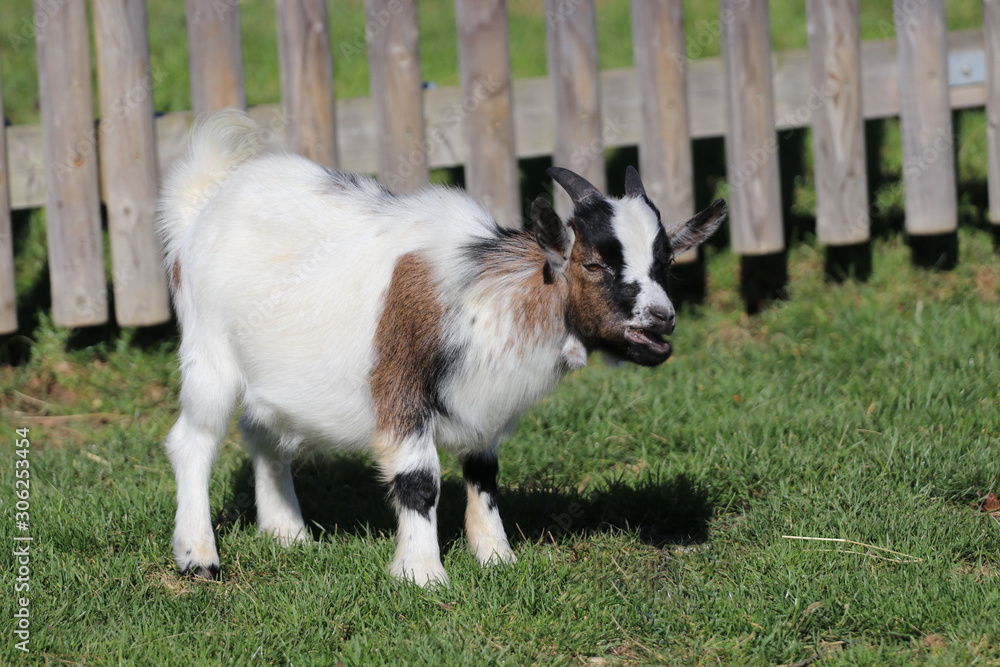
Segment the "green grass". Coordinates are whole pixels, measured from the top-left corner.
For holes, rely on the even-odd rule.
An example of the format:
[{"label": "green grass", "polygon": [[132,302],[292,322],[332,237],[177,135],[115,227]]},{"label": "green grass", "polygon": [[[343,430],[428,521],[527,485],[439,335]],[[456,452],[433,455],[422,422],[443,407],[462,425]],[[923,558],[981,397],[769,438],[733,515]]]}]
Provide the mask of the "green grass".
[{"label": "green grass", "polygon": [[[260,659],[266,664],[458,663],[578,664],[591,658],[628,663],[789,664],[825,651],[827,664],[1000,664],[1000,523],[976,507],[978,496],[998,489],[1000,433],[1000,271],[985,233],[962,230],[963,263],[951,274],[912,269],[900,239],[877,242],[875,272],[869,283],[823,283],[821,249],[802,243],[791,252],[791,299],[749,319],[736,301],[736,262],[729,253],[713,253],[709,298],[697,314],[685,313],[675,336],[676,357],[659,369],[590,367],[572,376],[527,416],[501,453],[501,507],[520,562],[510,568],[483,570],[476,565],[460,534],[464,496],[457,461],[446,455],[440,525],[452,588],[431,592],[391,584],[383,570],[392,553],[392,515],[367,460],[349,457],[303,462],[295,470],[306,516],[320,532],[316,546],[284,550],[254,534],[250,471],[234,432],[226,440],[213,478],[212,497],[224,565],[221,583],[199,583],[176,576],[170,555],[174,484],[161,442],[176,412],[175,338],[146,341],[131,330],[88,344],[44,321],[37,329],[29,363],[0,371],[0,398],[8,443],[14,427],[31,427],[32,661],[108,664],[212,664]],[[784,535],[846,539],[872,546],[787,540]],[[9,499],[14,470],[0,466],[0,485]],[[10,505],[6,505],[0,535],[11,545]],[[2,618],[13,617],[10,595],[0,605]],[[0,567],[13,571],[11,551],[5,548]]]},{"label": "green grass", "polygon": [[[393,550],[393,514],[366,458],[347,457],[299,462],[294,471],[305,515],[318,532],[315,546],[285,550],[255,535],[251,473],[234,428],[223,445],[211,488],[223,564],[222,581],[203,584],[176,576],[170,551],[174,482],[162,445],[177,408],[176,330],[59,329],[48,320],[44,211],[15,218],[21,335],[0,338],[0,369],[0,437],[10,444],[16,427],[31,428],[31,655],[17,653],[5,620],[0,664],[261,664],[533,663],[793,664],[821,653],[820,665],[1000,664],[1000,522],[978,508],[978,498],[1000,487],[1000,267],[982,230],[986,158],[984,114],[974,111],[957,114],[961,259],[955,272],[914,270],[897,226],[903,213],[899,121],[887,121],[875,146],[881,177],[875,193],[874,274],[867,283],[825,284],[822,248],[791,219],[790,300],[747,318],[738,297],[738,260],[727,251],[709,250],[707,302],[695,312],[681,313],[674,358],[660,369],[588,367],[531,410],[501,453],[501,510],[520,562],[511,568],[483,570],[476,565],[461,534],[464,495],[458,463],[447,455],[439,525],[452,588],[433,592],[392,584],[384,572]],[[32,2],[11,0],[0,14],[0,43],[5,113],[13,123],[38,122],[34,42],[17,40]],[[154,94],[158,111],[190,108],[182,3],[149,0],[152,64],[166,73]],[[272,1],[249,0],[240,4],[249,103],[277,102],[280,96]],[[337,95],[348,98],[368,93],[361,0],[344,0],[331,9]],[[444,86],[459,82],[451,0],[420,2],[423,77]],[[543,0],[509,0],[513,72],[519,77],[545,74]],[[597,1],[601,67],[631,65],[628,3]],[[804,1],[773,0],[771,8],[774,49],[805,47]],[[718,20],[714,4],[687,1],[685,7],[691,56],[718,56],[718,39],[696,40]],[[13,545],[14,447],[3,446],[10,462],[0,466],[0,541]],[[808,136],[803,135],[803,170],[794,175],[792,213],[807,218],[815,213]],[[892,38],[891,2],[862,2],[864,39]],[[701,178],[719,188],[720,144],[698,143]],[[950,29],[978,26],[980,2],[948,1]],[[5,588],[13,586],[14,558],[6,546],[0,559]],[[11,594],[0,597],[0,616],[11,620],[15,607]],[[784,535],[835,538],[861,543],[794,541]]]}]

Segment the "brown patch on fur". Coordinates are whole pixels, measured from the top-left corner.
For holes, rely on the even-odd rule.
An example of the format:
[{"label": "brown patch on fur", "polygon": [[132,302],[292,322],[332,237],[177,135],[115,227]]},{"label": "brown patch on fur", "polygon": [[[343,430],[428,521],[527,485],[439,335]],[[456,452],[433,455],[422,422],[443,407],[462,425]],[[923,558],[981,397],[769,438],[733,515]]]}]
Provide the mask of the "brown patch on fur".
[{"label": "brown patch on fur", "polygon": [[553,281],[547,274],[545,256],[532,234],[521,232],[505,239],[492,251],[484,255],[480,270],[480,294],[485,300],[498,302],[499,307],[509,309],[513,317],[514,328],[504,346],[505,352],[559,336],[565,328],[565,306],[569,285],[563,280]]},{"label": "brown patch on fur", "polygon": [[181,269],[178,258],[177,260],[176,258],[172,266],[171,279],[171,283],[172,289],[176,292],[179,288],[181,280]]},{"label": "brown patch on fur", "polygon": [[436,390],[447,366],[441,332],[441,323],[446,310],[438,297],[431,267],[416,252],[401,256],[396,264],[386,296],[384,309],[377,326],[374,340],[376,359],[371,375],[371,389],[376,411],[376,427],[378,431],[403,435],[419,430],[438,406]]},{"label": "brown patch on fur", "polygon": [[603,275],[590,273],[583,265],[598,259],[593,248],[586,248],[577,240],[574,246],[566,272],[569,285],[569,310],[567,318],[589,349],[597,339],[608,341],[619,339],[623,340],[624,321],[612,299]]}]

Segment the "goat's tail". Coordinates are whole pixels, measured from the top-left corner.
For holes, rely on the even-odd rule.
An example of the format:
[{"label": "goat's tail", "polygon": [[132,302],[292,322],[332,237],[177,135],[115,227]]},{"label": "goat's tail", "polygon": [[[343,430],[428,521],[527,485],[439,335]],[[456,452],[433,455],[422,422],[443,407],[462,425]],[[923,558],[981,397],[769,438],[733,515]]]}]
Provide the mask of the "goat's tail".
[{"label": "goat's tail", "polygon": [[259,127],[244,111],[228,108],[198,119],[191,130],[186,156],[177,161],[165,179],[159,203],[157,229],[164,247],[165,261],[169,271],[173,269],[183,236],[207,203],[225,184],[234,168],[257,154],[260,150]]}]

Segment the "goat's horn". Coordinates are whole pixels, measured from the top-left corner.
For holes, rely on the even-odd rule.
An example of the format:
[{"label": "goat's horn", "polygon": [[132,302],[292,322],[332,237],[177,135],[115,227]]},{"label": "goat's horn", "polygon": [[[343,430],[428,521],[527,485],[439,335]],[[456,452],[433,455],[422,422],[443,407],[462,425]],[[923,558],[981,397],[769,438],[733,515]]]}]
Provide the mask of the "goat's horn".
[{"label": "goat's horn", "polygon": [[625,190],[626,196],[633,197],[645,197],[646,193],[638,173],[634,167],[628,166],[626,170],[625,181]]},{"label": "goat's horn", "polygon": [[548,175],[554,179],[570,196],[574,204],[581,204],[593,198],[602,198],[603,196],[598,189],[581,176],[570,170],[559,167],[551,167],[546,170]]}]

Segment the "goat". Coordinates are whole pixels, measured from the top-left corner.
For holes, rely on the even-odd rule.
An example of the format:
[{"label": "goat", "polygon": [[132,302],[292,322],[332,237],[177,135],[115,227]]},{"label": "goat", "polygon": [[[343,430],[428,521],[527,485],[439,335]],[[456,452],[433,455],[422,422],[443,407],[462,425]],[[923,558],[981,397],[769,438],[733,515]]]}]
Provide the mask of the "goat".
[{"label": "goat", "polygon": [[157,220],[180,328],[181,411],[165,442],[178,487],[173,549],[180,572],[213,579],[221,568],[210,517],[209,482],[216,453],[238,398],[245,408],[238,423],[253,466],[259,531],[287,543],[310,539],[293,487],[290,458],[302,450],[371,450],[388,488],[398,518],[397,548],[388,573],[421,585],[449,582],[440,559],[435,518],[442,476],[437,446],[454,451],[461,461],[467,493],[466,535],[480,564],[515,562],[497,507],[498,443],[511,432],[518,418],[570,370],[584,366],[591,350],[604,351],[641,365],[657,366],[669,358],[676,314],[664,288],[672,256],[705,240],[725,217],[726,203],[720,199],[690,220],[664,227],[634,168],[627,169],[625,198],[607,198],[578,174],[555,167],[548,172],[570,195],[575,205],[572,220],[562,220],[542,197],[530,207],[534,233],[500,227],[484,207],[460,190],[436,185],[410,194],[394,194],[369,177],[329,169],[294,154],[261,152],[257,126],[243,112],[223,109],[193,128],[188,153],[167,175]]}]

